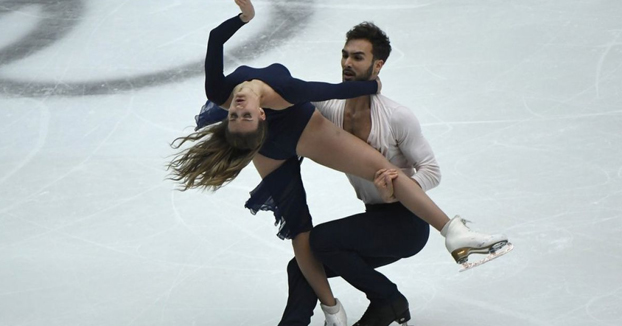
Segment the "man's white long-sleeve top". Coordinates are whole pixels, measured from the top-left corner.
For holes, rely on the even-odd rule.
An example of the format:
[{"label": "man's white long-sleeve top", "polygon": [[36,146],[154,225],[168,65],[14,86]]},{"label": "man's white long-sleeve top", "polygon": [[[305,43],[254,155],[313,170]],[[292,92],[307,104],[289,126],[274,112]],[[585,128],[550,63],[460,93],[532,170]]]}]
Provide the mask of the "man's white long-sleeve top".
[{"label": "man's white long-sleeve top", "polygon": [[[423,135],[419,121],[411,110],[382,95],[371,95],[370,99],[371,105],[371,129],[367,143],[384,155],[392,164],[398,167],[407,175],[416,180],[424,191],[430,190],[439,184],[441,177],[440,169],[430,145]],[[352,175],[347,174],[348,179],[354,188],[359,199],[368,204],[378,204],[383,202],[372,182]],[[345,106],[346,100],[330,100],[322,102],[313,102],[322,115],[339,127],[343,128]]]}]

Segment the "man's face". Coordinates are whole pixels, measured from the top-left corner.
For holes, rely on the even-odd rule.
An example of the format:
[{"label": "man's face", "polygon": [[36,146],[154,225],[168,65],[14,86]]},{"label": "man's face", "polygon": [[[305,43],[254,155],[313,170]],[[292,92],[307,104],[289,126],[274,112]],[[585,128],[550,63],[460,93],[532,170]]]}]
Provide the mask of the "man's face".
[{"label": "man's face", "polygon": [[342,57],[341,61],[342,71],[342,81],[360,81],[369,80],[377,77],[381,63],[379,67],[377,62],[382,60],[373,61],[372,45],[369,41],[362,39],[353,39],[346,43],[342,51]]}]

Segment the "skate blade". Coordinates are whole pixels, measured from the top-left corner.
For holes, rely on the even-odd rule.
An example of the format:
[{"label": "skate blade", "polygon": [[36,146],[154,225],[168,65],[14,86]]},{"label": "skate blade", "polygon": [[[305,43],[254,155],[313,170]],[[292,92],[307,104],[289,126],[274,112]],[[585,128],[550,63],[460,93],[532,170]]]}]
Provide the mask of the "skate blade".
[{"label": "skate blade", "polygon": [[472,269],[472,268],[480,266],[488,262],[506,254],[513,250],[514,247],[513,244],[508,242],[506,245],[492,253],[491,253],[486,257],[483,259],[479,261],[471,263],[467,262],[461,264],[463,268],[459,271],[462,272]]}]

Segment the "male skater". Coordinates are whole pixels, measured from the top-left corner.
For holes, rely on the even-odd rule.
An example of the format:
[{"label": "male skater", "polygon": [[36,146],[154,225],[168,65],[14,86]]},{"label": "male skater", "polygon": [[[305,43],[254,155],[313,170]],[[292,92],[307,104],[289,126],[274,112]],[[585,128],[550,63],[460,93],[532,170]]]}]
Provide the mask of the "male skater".
[{"label": "male skater", "polygon": [[[386,326],[393,322],[404,323],[410,319],[407,300],[398,290],[396,285],[375,269],[416,254],[425,246],[429,235],[429,225],[392,198],[391,180],[396,176],[392,171],[378,171],[375,183],[350,175],[348,177],[358,196],[366,205],[365,212],[318,225],[311,231],[310,242],[313,253],[324,265],[328,277],[340,276],[355,287],[365,293],[370,302],[368,309],[354,326]],[[338,126],[358,137],[382,153],[391,163],[400,168],[425,191],[437,186],[440,181],[440,170],[430,146],[422,134],[419,122],[411,110],[381,95],[371,95],[348,100],[336,100],[314,103],[323,115]],[[346,42],[342,52],[342,76],[344,81],[376,79],[391,51],[390,41],[384,32],[372,23],[364,22],[351,29],[346,35]],[[309,325],[317,299],[293,258],[288,265],[289,299],[279,326]],[[328,326],[341,326],[345,318],[343,309],[340,304],[334,307],[322,306]]]}]

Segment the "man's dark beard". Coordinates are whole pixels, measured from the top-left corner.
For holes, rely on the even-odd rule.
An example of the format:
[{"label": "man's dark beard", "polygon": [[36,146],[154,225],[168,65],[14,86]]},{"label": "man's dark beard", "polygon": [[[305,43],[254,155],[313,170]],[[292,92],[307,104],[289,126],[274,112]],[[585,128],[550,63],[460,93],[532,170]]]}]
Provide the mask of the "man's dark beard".
[{"label": "man's dark beard", "polygon": [[359,77],[358,76],[354,79],[357,81],[366,81],[370,80],[371,77],[373,72],[373,64],[374,66],[373,60],[369,68],[364,75],[363,75]]},{"label": "man's dark beard", "polygon": [[[369,68],[366,72],[366,73],[360,76],[355,76],[355,78],[351,81],[366,81],[370,80],[371,76],[373,72],[373,68],[374,62],[372,61]],[[349,69],[347,69],[350,71],[353,71]]]}]

